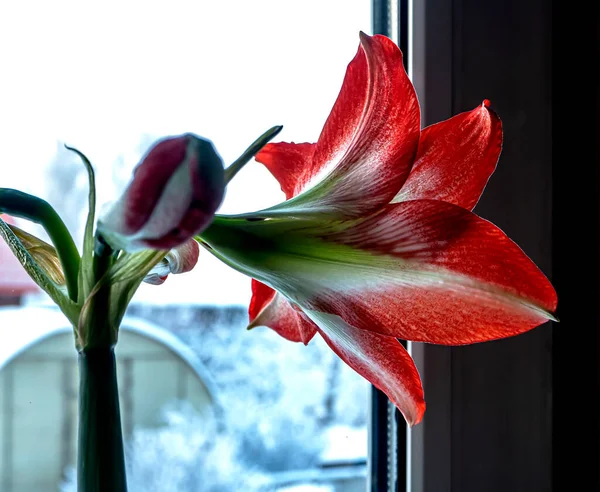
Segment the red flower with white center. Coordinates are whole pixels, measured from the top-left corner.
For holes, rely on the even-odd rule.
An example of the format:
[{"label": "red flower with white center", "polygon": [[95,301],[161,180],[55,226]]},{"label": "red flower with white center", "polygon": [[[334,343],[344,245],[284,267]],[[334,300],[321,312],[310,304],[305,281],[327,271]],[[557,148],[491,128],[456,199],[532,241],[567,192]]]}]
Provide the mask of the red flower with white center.
[{"label": "red flower with white center", "polygon": [[502,124],[486,101],[477,108],[421,130],[419,107],[413,86],[404,71],[400,49],[387,37],[362,35],[358,53],[349,65],[340,94],[316,144],[269,143],[256,157],[278,180],[288,200],[267,210],[235,216],[217,216],[197,240],[230,266],[252,277],[252,298],[249,310],[251,326],[267,325],[289,340],[307,343],[317,333],[350,366],[387,394],[411,425],[421,421],[425,408],[420,376],[411,358],[396,338],[445,345],[462,345],[518,335],[553,318],[558,298],[550,282],[522,250],[496,226],[471,213],[498,161],[502,144]]}]

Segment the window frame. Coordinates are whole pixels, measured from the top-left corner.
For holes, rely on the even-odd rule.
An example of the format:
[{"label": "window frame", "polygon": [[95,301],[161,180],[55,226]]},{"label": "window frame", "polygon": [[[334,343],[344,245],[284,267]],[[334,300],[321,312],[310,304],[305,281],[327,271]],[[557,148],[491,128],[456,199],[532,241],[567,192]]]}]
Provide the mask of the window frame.
[{"label": "window frame", "polygon": [[[408,447],[407,443],[408,431],[404,418],[383,392],[372,385],[369,414],[369,433],[367,490],[371,492],[403,492],[408,487],[407,466],[407,457]],[[406,70],[409,71],[409,33],[408,0],[372,0],[372,24],[373,34],[381,34],[389,37],[397,43],[404,55],[403,60]],[[404,347],[408,347],[407,342],[399,340]]]},{"label": "window frame", "polygon": [[[600,490],[600,246],[600,86],[598,64],[599,26],[598,5],[576,10],[564,3],[537,1],[479,2],[475,0],[373,0],[373,32],[388,35],[398,42],[401,37],[393,31],[392,13],[407,11],[408,25],[399,18],[396,27],[409,35],[403,50],[409,61],[409,71],[420,100],[423,126],[446,119],[489,98],[504,122],[504,148],[498,168],[475,212],[495,223],[516,241],[551,279],[559,295],[558,324],[548,323],[520,337],[466,347],[442,347],[424,344],[407,344],[422,376],[428,408],[423,422],[407,432],[408,453],[403,452],[402,429],[384,408],[388,405],[375,390],[372,398],[370,492],[399,491],[428,492]],[[571,53],[586,61],[575,72]],[[396,466],[397,488],[389,482]],[[389,450],[395,435],[399,444]],[[565,157],[576,160],[578,164],[565,162]]]}]

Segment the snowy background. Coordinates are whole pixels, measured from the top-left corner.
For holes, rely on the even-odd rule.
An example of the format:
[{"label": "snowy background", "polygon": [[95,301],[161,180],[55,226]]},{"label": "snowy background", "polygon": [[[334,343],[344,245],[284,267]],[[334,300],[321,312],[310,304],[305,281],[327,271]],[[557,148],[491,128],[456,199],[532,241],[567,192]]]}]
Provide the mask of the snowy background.
[{"label": "snowy background", "polygon": [[[47,198],[80,236],[82,232],[87,178],[79,161],[62,147],[65,143],[82,151],[91,159],[97,173],[99,206],[117,198],[129,181],[132,170],[152,142],[163,136],[191,132],[212,140],[227,166],[256,138],[273,125],[285,126],[278,139],[299,142],[316,140],[339,91],[346,68],[358,49],[360,30],[371,32],[370,0],[316,0],[158,1],[87,2],[59,0],[51,2],[1,2],[0,10],[0,65],[3,75],[0,81],[0,154],[3,187],[12,187]],[[158,290],[145,285],[138,293],[138,299],[154,303],[244,304],[249,297],[249,283],[240,275],[203,253],[198,269],[186,276],[171,280],[168,288]],[[277,203],[284,198],[276,182],[262,166],[249,164],[230,184],[221,212],[230,213],[255,210]]]},{"label": "snowy background", "polygon": [[[197,414],[186,402],[173,402],[163,409],[164,426],[157,429],[137,429],[128,447],[129,483],[131,492],[208,492],[292,490],[284,484],[337,484],[336,488],[306,490],[325,490],[333,492],[354,492],[354,488],[343,486],[345,475],[364,490],[367,442],[367,405],[370,385],[336,357],[320,338],[316,337],[308,346],[290,343],[265,327],[246,332],[247,316],[243,308],[166,307],[137,304],[130,307],[129,314],[168,328],[197,354],[215,383],[218,411],[214,421]],[[63,485],[63,492],[75,492],[73,477]]]},{"label": "snowy background", "polygon": [[[258,136],[275,124],[285,125],[278,139],[299,142],[316,140],[341,86],[346,67],[357,51],[360,30],[371,32],[370,0],[149,1],[90,2],[58,0],[51,2],[5,2],[0,5],[0,55],[0,157],[3,187],[13,187],[48,199],[80,241],[85,211],[87,178],[79,161],[62,146],[73,145],[90,157],[96,171],[100,206],[115,199],[124,189],[134,167],[153,141],[166,135],[193,132],[212,140],[227,166]],[[263,327],[247,333],[245,307],[250,297],[249,280],[202,252],[198,267],[189,274],[169,278],[163,287],[145,285],[137,292],[132,312],[176,333],[199,355],[218,385],[221,414],[210,427],[183,402],[175,402],[163,411],[164,426],[159,429],[138,429],[128,447],[130,491],[197,492],[272,490],[291,492],[333,492],[333,486],[322,483],[333,472],[325,465],[335,463],[364,472],[368,385],[337,359],[317,336],[307,347],[285,341]],[[230,185],[221,212],[230,213],[260,209],[284,199],[276,182],[262,166],[250,163]],[[64,482],[63,490],[74,490],[72,477]],[[26,229],[43,236],[42,230],[21,223]]]}]

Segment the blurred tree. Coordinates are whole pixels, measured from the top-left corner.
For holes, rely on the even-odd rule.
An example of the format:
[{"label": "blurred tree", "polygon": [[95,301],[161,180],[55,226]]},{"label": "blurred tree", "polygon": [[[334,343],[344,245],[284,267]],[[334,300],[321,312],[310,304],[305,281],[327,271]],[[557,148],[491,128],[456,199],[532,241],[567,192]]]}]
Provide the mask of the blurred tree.
[{"label": "blurred tree", "polygon": [[213,376],[218,389],[217,398],[222,410],[220,430],[236,437],[240,445],[241,458],[248,466],[255,465],[268,472],[308,468],[319,465],[323,450],[326,446],[325,431],[331,426],[365,427],[367,417],[368,383],[337,358],[318,335],[307,345],[291,343],[267,328],[258,328],[246,332],[247,314],[243,307],[172,306],[160,307],[134,304],[130,309],[131,314],[146,318],[173,331],[193,349]]}]

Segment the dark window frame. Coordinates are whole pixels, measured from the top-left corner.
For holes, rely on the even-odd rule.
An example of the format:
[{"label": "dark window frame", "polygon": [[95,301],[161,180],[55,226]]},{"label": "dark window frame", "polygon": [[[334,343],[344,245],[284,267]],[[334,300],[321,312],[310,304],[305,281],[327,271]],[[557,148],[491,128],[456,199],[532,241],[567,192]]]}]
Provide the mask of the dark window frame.
[{"label": "dark window frame", "polygon": [[[552,280],[559,295],[558,324],[549,323],[516,338],[466,347],[441,347],[414,343],[410,348],[423,378],[428,408],[423,423],[408,431],[408,457],[402,444],[403,425],[379,391],[373,392],[369,491],[462,492],[600,490],[600,230],[600,106],[598,5],[593,3],[580,8],[561,2],[505,0],[501,2],[483,2],[476,0],[421,0],[412,2],[412,44],[404,55],[411,55],[412,78],[421,102],[423,126],[451,117],[489,98],[504,122],[504,149],[498,168],[475,212],[497,224],[515,240]],[[408,12],[408,0],[373,0],[373,32],[391,35],[391,12]],[[397,20],[401,36],[391,36],[402,43],[402,19]]]},{"label": "dark window frame", "polygon": [[[405,492],[407,481],[407,444],[408,432],[406,424],[401,414],[389,400],[384,393],[373,386],[371,390],[369,432],[368,473],[367,488],[369,492]],[[373,34],[382,34],[395,40],[403,53],[403,63],[408,71],[409,59],[408,0],[398,0],[392,9],[393,0],[372,0],[372,22]],[[405,348],[408,343],[401,341]],[[395,20],[391,17],[396,14]],[[394,26],[397,31],[393,32]]]}]

